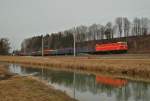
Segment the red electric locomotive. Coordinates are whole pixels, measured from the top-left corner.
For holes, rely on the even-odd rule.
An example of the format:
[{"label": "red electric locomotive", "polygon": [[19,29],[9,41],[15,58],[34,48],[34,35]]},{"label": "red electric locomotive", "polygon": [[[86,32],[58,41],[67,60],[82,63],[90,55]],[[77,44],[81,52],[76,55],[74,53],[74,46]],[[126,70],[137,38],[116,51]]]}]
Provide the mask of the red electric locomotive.
[{"label": "red electric locomotive", "polygon": [[96,44],[95,49],[97,53],[100,52],[127,52],[128,48],[127,42],[117,42],[115,43],[100,44]]}]

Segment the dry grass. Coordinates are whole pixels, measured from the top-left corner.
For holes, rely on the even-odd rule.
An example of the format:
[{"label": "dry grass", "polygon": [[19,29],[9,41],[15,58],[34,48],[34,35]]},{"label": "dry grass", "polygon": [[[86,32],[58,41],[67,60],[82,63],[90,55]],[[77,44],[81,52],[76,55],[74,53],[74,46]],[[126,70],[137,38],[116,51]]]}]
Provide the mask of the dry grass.
[{"label": "dry grass", "polygon": [[0,65],[0,80],[4,80],[10,78],[12,76],[14,76],[6,70],[3,65]]},{"label": "dry grass", "polygon": [[[74,100],[69,97],[63,92],[56,90],[55,90],[51,87],[47,86],[43,83],[34,79],[27,77],[12,76],[12,77],[6,80],[0,80],[0,101],[77,101],[75,100]],[[3,67],[1,65],[0,67],[0,73],[3,74],[7,74]]]},{"label": "dry grass", "polygon": [[[28,57],[10,56],[2,56],[0,57],[0,61],[7,62],[24,64],[38,66],[44,66],[47,68],[54,68],[52,67],[62,68],[73,69],[86,71],[95,72],[105,72],[115,74],[120,74],[132,76],[149,77],[150,77],[150,60],[149,56],[139,55],[122,56],[116,55],[118,56],[107,56],[107,58],[106,59],[103,55],[101,59],[100,55],[98,58],[97,56],[95,57],[92,56],[88,57],[62,57]],[[119,58],[120,57],[122,58]]]}]

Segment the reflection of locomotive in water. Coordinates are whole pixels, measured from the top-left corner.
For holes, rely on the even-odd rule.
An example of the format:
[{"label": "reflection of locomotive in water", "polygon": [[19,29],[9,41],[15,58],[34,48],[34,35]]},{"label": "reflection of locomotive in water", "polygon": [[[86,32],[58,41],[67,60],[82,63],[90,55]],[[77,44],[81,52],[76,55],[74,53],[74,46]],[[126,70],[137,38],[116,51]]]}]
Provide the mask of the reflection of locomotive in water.
[{"label": "reflection of locomotive in water", "polygon": [[120,87],[124,86],[129,82],[127,80],[119,79],[112,78],[110,77],[100,76],[96,76],[96,81],[97,83],[111,86],[116,87]]},{"label": "reflection of locomotive in water", "polygon": [[[128,49],[128,46],[126,42],[118,42],[114,43],[110,43],[102,44],[96,44],[93,48],[85,47],[80,48],[82,47],[78,47],[76,48],[76,52],[77,54],[84,53],[91,54],[106,53],[126,53]],[[61,49],[55,49],[57,50],[46,49],[44,50],[44,54],[45,56],[50,55],[69,55],[73,54],[74,49],[72,48],[65,48]],[[41,51],[35,51],[30,54],[30,55],[37,56],[41,55]]]}]

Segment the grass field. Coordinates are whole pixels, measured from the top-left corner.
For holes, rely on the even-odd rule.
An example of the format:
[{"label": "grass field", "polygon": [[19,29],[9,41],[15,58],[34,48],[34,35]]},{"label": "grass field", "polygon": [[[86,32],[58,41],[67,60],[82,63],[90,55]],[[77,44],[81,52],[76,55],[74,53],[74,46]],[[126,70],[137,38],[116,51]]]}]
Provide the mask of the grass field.
[{"label": "grass field", "polygon": [[133,55],[135,54],[127,55],[121,54],[119,55],[108,55],[90,56],[75,57],[69,56],[58,56],[40,57],[22,56],[0,56],[0,61],[4,62],[17,63],[25,65],[28,65],[40,67],[41,66],[47,68],[57,68],[55,67],[62,69],[62,68],[74,70],[79,70],[93,72],[105,72],[113,74],[119,74],[132,76],[136,76],[149,78],[150,76],[150,56],[149,54],[143,55],[145,54],[139,54]]},{"label": "grass field", "polygon": [[[15,76],[7,72],[3,66],[0,66],[0,76],[3,76],[3,81],[1,78],[0,83],[0,101],[77,101],[75,100],[74,100],[68,96],[63,92],[56,90],[55,89],[44,84],[44,83],[34,79],[30,77],[25,77]],[[8,76],[9,74],[9,78]],[[4,78],[5,76],[5,80]]]}]

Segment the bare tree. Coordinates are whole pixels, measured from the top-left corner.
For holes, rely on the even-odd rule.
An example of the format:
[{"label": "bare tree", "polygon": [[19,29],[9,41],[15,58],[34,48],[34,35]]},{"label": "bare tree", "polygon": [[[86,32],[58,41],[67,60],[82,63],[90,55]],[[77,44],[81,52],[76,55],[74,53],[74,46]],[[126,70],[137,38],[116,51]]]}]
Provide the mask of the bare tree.
[{"label": "bare tree", "polygon": [[139,18],[135,18],[133,21],[133,28],[132,32],[134,36],[138,36],[141,35],[140,29],[141,27],[141,20]]},{"label": "bare tree", "polygon": [[108,22],[105,27],[105,35],[106,39],[110,39],[113,38],[113,27],[111,22]]},{"label": "bare tree", "polygon": [[1,38],[0,41],[0,55],[8,55],[9,54],[10,46],[9,40],[6,38]]},{"label": "bare tree", "polygon": [[[118,33],[119,33],[119,37],[124,37],[125,36],[125,37],[128,37],[129,36],[129,31],[130,31],[130,21],[128,20],[128,18],[125,17],[118,17],[118,18],[116,18],[116,24],[118,26]],[[123,33],[124,30],[124,33]],[[124,34],[124,35],[123,35]]]},{"label": "bare tree", "polygon": [[147,35],[148,33],[150,21],[148,18],[142,18],[141,21],[141,34],[143,35]]},{"label": "bare tree", "polygon": [[122,37],[122,17],[120,17],[116,18],[116,21],[115,21],[118,28],[119,37]]},{"label": "bare tree", "polygon": [[100,39],[104,39],[105,33],[105,27],[102,25],[101,24],[100,31]]},{"label": "bare tree", "polygon": [[129,22],[128,18],[123,18],[124,22],[124,33],[125,35],[123,36],[128,37],[129,36],[130,26],[130,20]]},{"label": "bare tree", "polygon": [[92,40],[96,40],[97,38],[97,30],[98,30],[97,26],[98,28],[97,24],[94,24],[89,27],[89,32],[91,35]]}]

